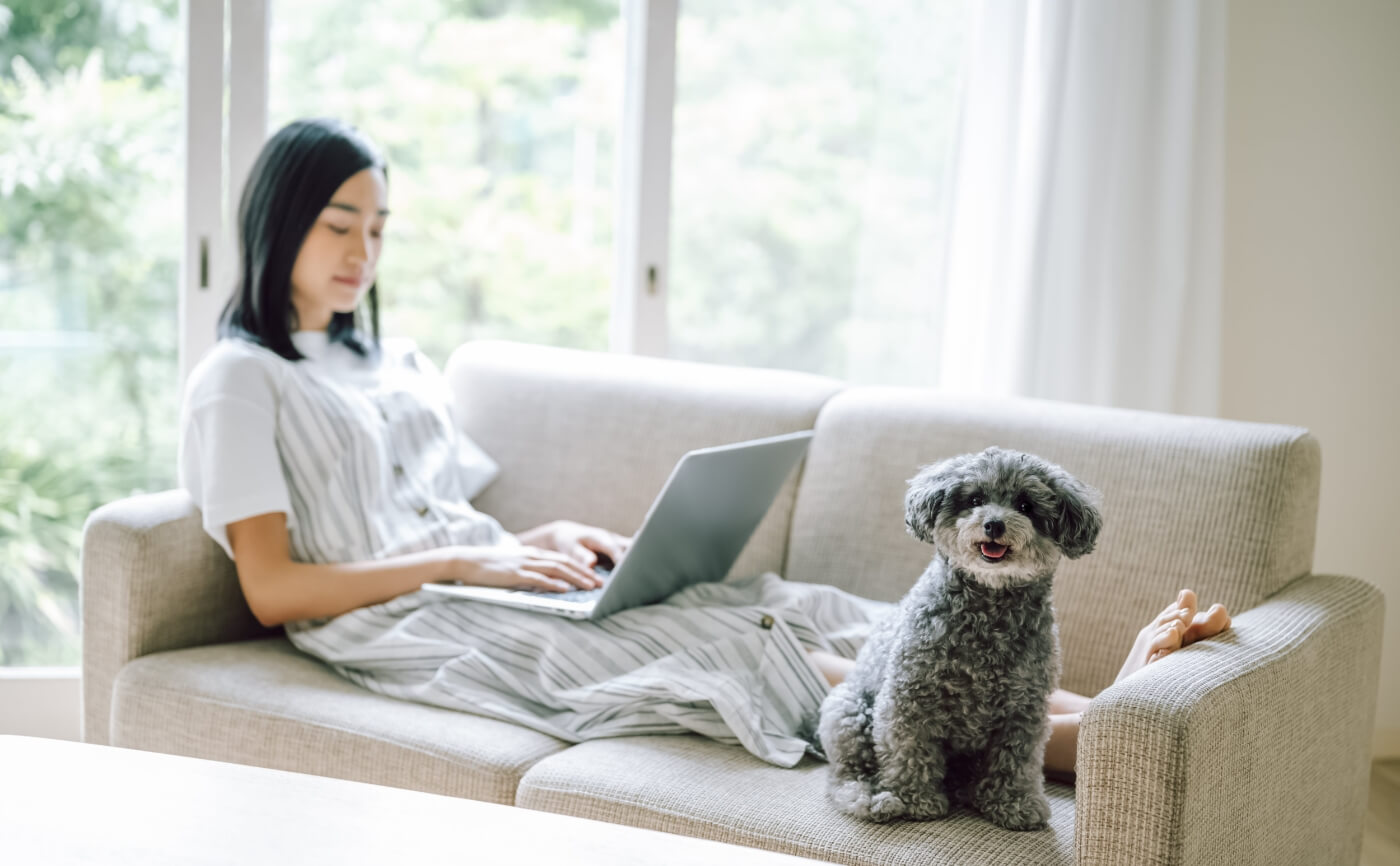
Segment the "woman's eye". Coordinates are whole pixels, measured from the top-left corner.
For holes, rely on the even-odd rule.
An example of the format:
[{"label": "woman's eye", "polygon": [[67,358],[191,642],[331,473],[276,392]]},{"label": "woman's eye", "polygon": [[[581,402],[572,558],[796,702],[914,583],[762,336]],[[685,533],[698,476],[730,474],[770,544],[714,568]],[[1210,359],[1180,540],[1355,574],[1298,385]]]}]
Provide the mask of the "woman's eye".
[{"label": "woman's eye", "polygon": [[334,232],[343,235],[349,232],[348,228],[342,228],[332,225],[328,225],[328,228]]}]

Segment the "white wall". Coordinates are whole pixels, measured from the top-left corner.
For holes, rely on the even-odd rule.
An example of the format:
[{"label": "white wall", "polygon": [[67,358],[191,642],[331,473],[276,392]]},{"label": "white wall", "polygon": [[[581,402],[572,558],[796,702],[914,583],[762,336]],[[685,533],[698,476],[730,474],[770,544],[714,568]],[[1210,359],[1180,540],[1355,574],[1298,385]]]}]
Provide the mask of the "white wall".
[{"label": "white wall", "polygon": [[1400,515],[1400,3],[1395,0],[1230,0],[1227,68],[1222,417],[1296,424],[1312,429],[1323,447],[1322,484],[1315,572],[1355,575],[1377,585],[1386,595],[1386,627],[1374,745],[1376,757],[1400,756],[1400,563],[1394,553]]}]

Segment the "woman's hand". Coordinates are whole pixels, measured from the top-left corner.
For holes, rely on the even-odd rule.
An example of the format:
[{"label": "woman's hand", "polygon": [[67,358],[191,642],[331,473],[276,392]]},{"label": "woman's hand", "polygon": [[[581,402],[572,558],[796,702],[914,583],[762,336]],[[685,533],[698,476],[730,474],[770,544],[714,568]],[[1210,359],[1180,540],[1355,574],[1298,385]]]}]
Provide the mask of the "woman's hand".
[{"label": "woman's hand", "polygon": [[505,546],[455,546],[448,549],[446,574],[443,579],[465,584],[513,589],[540,590],[561,592],[579,589],[593,589],[602,585],[601,578],[563,553],[538,547],[509,545]]},{"label": "woman's hand", "polygon": [[633,539],[604,529],[566,520],[557,520],[517,536],[522,542],[562,553],[590,571],[598,562],[600,554],[616,565],[631,546]]}]

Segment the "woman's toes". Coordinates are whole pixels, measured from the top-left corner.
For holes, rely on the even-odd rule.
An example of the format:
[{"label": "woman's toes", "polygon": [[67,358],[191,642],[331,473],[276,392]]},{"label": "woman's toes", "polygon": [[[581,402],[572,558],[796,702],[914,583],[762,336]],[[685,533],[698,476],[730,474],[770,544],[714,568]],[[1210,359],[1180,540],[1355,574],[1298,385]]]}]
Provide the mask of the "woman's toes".
[{"label": "woman's toes", "polygon": [[1159,628],[1149,648],[1148,664],[1153,662],[1183,646],[1183,637],[1186,631],[1186,625],[1181,620],[1175,620]]},{"label": "woman's toes", "polygon": [[1189,623],[1196,612],[1196,598],[1194,592],[1189,589],[1182,589],[1175,601],[1167,606],[1153,621],[1153,625],[1163,625],[1174,620],[1180,620]]},{"label": "woman's toes", "polygon": [[1223,604],[1215,603],[1209,610],[1197,613],[1192,620],[1183,637],[1183,643],[1187,644],[1216,635],[1229,627],[1231,623],[1231,619]]}]

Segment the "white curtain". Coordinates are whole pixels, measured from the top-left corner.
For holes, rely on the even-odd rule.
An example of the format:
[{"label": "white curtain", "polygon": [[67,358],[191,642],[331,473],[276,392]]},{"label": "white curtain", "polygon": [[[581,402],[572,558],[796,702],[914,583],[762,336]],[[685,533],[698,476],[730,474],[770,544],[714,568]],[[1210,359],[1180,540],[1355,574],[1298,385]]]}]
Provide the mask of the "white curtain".
[{"label": "white curtain", "polygon": [[986,396],[1015,395],[1202,415],[1217,415],[1221,314],[1221,257],[1225,4],[1216,0],[983,0],[973,32],[959,135],[941,314],[933,324],[939,336],[938,387]]}]

